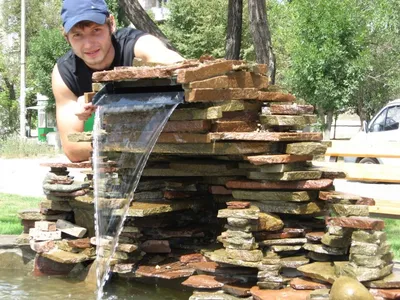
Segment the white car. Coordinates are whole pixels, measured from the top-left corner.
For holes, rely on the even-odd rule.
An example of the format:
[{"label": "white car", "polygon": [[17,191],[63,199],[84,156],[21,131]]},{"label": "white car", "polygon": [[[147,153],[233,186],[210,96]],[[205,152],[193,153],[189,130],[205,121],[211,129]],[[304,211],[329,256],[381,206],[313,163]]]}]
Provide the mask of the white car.
[{"label": "white car", "polygon": [[[377,113],[368,124],[364,122],[362,130],[351,139],[352,142],[365,141],[369,143],[390,142],[400,142],[400,130],[399,126],[400,120],[400,99],[397,99],[390,102]],[[400,159],[396,158],[382,158],[360,157],[344,157],[345,162],[359,163],[400,165]]]}]

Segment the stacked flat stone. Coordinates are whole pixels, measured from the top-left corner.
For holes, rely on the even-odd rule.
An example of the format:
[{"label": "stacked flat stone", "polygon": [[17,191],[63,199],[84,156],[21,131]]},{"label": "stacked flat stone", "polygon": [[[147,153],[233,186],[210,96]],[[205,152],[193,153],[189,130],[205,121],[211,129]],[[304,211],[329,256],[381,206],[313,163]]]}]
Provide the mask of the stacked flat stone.
[{"label": "stacked flat stone", "polygon": [[[355,229],[337,224],[339,217],[327,219],[327,225],[315,217],[328,215],[329,209],[340,210],[345,203],[334,206],[318,192],[333,190],[333,180],[342,174],[312,167],[309,161],[326,150],[321,133],[305,132],[314,121],[313,106],[294,104],[295,97],[268,84],[266,65],[249,65],[242,61],[217,60],[213,61],[187,61],[182,64],[163,67],[126,68],[94,73],[93,80],[103,83],[112,81],[129,82],[133,86],[153,86],[153,82],[180,83],[185,91],[185,102],[174,111],[154,147],[133,198],[120,241],[137,247],[124,262],[115,261],[112,271],[133,277],[142,276],[168,279],[189,277],[184,284],[198,289],[190,299],[234,299],[251,296],[257,299],[288,297],[292,299],[306,299],[313,289],[327,289],[336,277],[335,269],[322,264],[327,260],[334,261],[337,270],[349,263],[336,260],[347,259],[348,244],[344,255],[326,253],[326,249],[344,249],[339,241],[346,240]],[[104,162],[118,162],[122,157],[129,157],[124,162],[100,167],[102,184],[101,193],[115,208],[127,202],[125,195],[112,194],[115,186],[123,184],[132,167],[129,156],[138,151],[128,144],[121,145],[121,141],[128,138],[137,139],[136,124],[146,120],[130,112],[104,116],[103,149]],[[204,254],[202,261],[194,262],[183,258],[201,250]],[[86,133],[70,136],[71,141],[90,141],[92,136]],[[93,206],[93,195],[75,197],[83,205]],[[220,232],[219,240],[224,248],[214,251],[215,245],[208,246]],[[300,274],[329,283],[328,284],[300,278]],[[226,227],[219,226],[217,217],[226,219]],[[325,291],[312,296],[316,299],[327,296]],[[75,215],[82,213],[77,209]]]}]

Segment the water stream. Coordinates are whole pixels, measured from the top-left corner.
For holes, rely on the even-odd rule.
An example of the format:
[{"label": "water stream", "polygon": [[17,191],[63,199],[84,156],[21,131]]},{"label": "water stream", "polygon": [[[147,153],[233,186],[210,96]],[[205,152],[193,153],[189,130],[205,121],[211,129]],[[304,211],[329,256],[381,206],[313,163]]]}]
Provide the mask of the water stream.
[{"label": "water stream", "polygon": [[[152,93],[134,94],[103,94],[97,102],[98,108],[96,114],[93,132],[93,159],[95,208],[97,257],[97,282],[98,292],[97,299],[102,299],[104,286],[108,278],[110,267],[117,249],[119,238],[130,204],[134,197],[134,193],[147,160],[161,132],[169,117],[179,103],[183,102],[183,92],[164,92],[156,94]],[[110,150],[113,154],[112,161],[107,156]]]}]

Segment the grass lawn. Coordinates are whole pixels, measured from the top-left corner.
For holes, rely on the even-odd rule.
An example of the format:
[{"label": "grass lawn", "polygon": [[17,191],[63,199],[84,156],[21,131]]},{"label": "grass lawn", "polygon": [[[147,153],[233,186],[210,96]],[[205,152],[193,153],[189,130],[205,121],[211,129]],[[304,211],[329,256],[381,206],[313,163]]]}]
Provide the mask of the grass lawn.
[{"label": "grass lawn", "polygon": [[400,260],[400,220],[396,219],[383,219],[385,223],[385,230],[384,230],[387,234],[388,240],[391,245],[391,249],[394,254],[396,262]]},{"label": "grass lawn", "polygon": [[17,215],[17,212],[23,210],[34,208],[38,208],[38,204],[43,199],[40,197],[35,197],[23,196],[8,194],[0,193],[0,234],[21,234],[23,230],[23,227],[20,220]]}]

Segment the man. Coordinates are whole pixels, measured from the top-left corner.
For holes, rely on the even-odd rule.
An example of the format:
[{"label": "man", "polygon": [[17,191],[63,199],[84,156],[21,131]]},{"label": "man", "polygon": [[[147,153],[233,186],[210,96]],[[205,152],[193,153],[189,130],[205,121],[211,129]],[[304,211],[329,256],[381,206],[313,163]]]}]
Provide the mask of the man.
[{"label": "man", "polygon": [[68,134],[82,132],[84,128],[84,123],[97,108],[90,103],[84,104],[83,93],[92,91],[92,72],[112,69],[117,66],[131,66],[135,56],[145,62],[169,64],[184,60],[181,55],[168,49],[158,38],[135,29],[127,28],[116,30],[114,17],[110,14],[104,0],[64,0],[61,13],[65,37],[72,49],[57,61],[52,73],[52,87],[56,102],[56,113],[57,125],[64,152],[72,162],[76,162],[88,160],[92,149],[90,143],[77,143],[68,141]]}]

